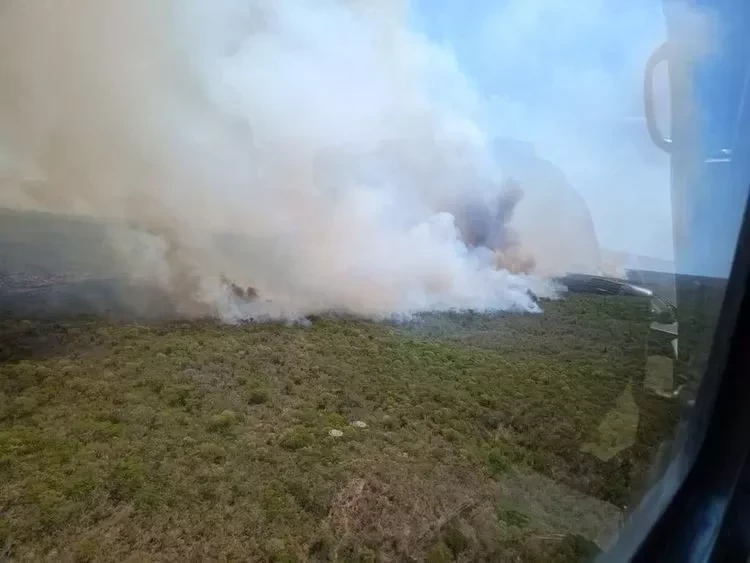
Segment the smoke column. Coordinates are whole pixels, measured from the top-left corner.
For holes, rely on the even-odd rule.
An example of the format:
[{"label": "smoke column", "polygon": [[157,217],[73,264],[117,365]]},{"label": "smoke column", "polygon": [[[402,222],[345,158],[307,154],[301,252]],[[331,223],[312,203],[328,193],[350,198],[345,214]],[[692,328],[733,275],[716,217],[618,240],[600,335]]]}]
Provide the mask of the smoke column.
[{"label": "smoke column", "polygon": [[[118,223],[110,231],[112,250],[134,278],[156,281],[173,295],[185,313],[212,311],[229,320],[256,315],[291,316],[322,311],[342,311],[376,317],[442,309],[538,310],[526,291],[550,292],[544,281],[496,268],[492,255],[463,243],[453,213],[465,201],[489,201],[501,193],[487,166],[488,141],[476,118],[478,100],[449,53],[409,29],[402,1],[326,0],[314,3],[301,0],[84,0],[45,2],[7,0],[0,5],[0,165],[4,179],[0,203],[89,215]],[[236,300],[221,282],[224,276],[239,285],[256,287],[260,299],[252,304]]]}]

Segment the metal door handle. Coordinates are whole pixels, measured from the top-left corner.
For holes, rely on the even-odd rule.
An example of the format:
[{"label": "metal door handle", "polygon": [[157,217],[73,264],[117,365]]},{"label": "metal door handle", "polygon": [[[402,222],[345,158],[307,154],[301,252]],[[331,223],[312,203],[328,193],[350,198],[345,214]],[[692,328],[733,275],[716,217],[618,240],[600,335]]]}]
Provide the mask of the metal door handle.
[{"label": "metal door handle", "polygon": [[670,49],[668,43],[664,43],[653,52],[647,60],[644,79],[644,101],[646,125],[650,138],[656,146],[668,153],[672,153],[672,142],[670,138],[664,136],[658,127],[656,120],[654,108],[653,81],[654,71],[658,64],[662,62],[668,62]]}]

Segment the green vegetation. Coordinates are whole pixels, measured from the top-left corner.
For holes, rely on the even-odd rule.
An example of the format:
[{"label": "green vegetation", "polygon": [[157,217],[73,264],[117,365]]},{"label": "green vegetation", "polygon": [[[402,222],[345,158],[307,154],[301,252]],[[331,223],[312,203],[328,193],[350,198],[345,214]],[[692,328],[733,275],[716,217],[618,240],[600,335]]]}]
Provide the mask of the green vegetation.
[{"label": "green vegetation", "polygon": [[[675,422],[675,403],[639,392],[646,360],[647,305],[633,298],[572,296],[568,300],[545,303],[545,315],[433,315],[413,324],[393,326],[349,319],[316,319],[310,327],[269,325],[226,326],[211,322],[116,323],[93,319],[49,321],[8,318],[0,321],[0,547],[4,556],[21,560],[265,560],[269,561],[490,560],[574,561],[597,548],[591,542],[629,500],[659,441],[669,435]],[[583,446],[596,441],[602,422],[628,389],[637,408],[637,428],[607,429],[637,434],[636,443],[604,461]],[[605,507],[600,515],[579,507],[581,498]],[[576,510],[592,520],[591,529],[575,532],[585,519]],[[632,424],[633,417],[619,416],[620,425]],[[351,425],[361,419],[367,428]]]}]

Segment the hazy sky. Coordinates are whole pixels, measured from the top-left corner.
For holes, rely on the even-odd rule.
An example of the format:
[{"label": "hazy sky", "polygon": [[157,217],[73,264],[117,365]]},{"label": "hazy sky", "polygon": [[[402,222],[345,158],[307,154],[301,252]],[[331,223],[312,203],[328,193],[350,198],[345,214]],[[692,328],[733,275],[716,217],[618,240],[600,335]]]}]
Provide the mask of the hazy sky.
[{"label": "hazy sky", "polygon": [[[534,142],[541,156],[561,167],[589,206],[602,248],[668,259],[673,259],[669,158],[650,142],[643,117],[643,75],[647,57],[667,37],[663,0],[632,0],[626,3],[603,0],[552,1],[548,0],[475,0],[467,3],[450,0],[414,0],[413,24],[451,50],[481,99],[490,132]],[[689,240],[682,245],[678,268],[695,273],[722,275],[728,273],[747,196],[748,174],[747,156],[748,102],[750,70],[750,41],[746,33],[750,20],[750,4],[743,0],[693,0],[670,3],[670,17],[675,17],[674,7],[695,31],[684,35],[696,44],[710,37],[711,53],[698,68],[695,79],[697,116],[703,149],[710,158],[726,147],[734,151],[731,165],[711,165],[689,190],[692,204],[688,220]],[[665,68],[658,69],[654,89],[660,126],[668,133],[668,89]]]},{"label": "hazy sky", "polygon": [[590,207],[601,247],[668,259],[672,257],[671,213],[667,156],[650,143],[643,119],[642,84],[645,59],[666,37],[661,2],[656,0],[551,2],[547,0],[475,0],[466,3],[449,0],[416,0],[413,4],[413,17],[416,27],[451,50],[480,97],[490,132],[533,142],[539,154],[562,169]]}]

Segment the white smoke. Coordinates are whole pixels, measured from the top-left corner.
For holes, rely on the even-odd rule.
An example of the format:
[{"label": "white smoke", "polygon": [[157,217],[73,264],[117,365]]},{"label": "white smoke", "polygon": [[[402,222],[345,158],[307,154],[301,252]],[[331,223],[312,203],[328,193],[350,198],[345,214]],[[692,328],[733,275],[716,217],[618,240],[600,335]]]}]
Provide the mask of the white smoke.
[{"label": "white smoke", "polygon": [[[17,205],[31,201],[38,207],[126,221],[131,227],[112,229],[112,247],[134,276],[157,281],[173,294],[186,312],[211,309],[229,319],[254,315],[294,315],[333,310],[375,316],[454,308],[538,310],[527,290],[550,292],[543,281],[495,269],[492,258],[464,246],[449,211],[456,202],[496,195],[487,163],[488,142],[476,119],[478,101],[449,53],[408,28],[402,2],[271,0],[77,0],[73,2],[33,2],[10,0],[0,4],[0,152],[5,168],[0,204]],[[395,169],[380,158],[354,181],[341,171],[348,154],[380,154],[390,146],[402,147]],[[254,286],[261,298],[251,305],[234,299],[221,283],[222,275],[241,286]]]}]

